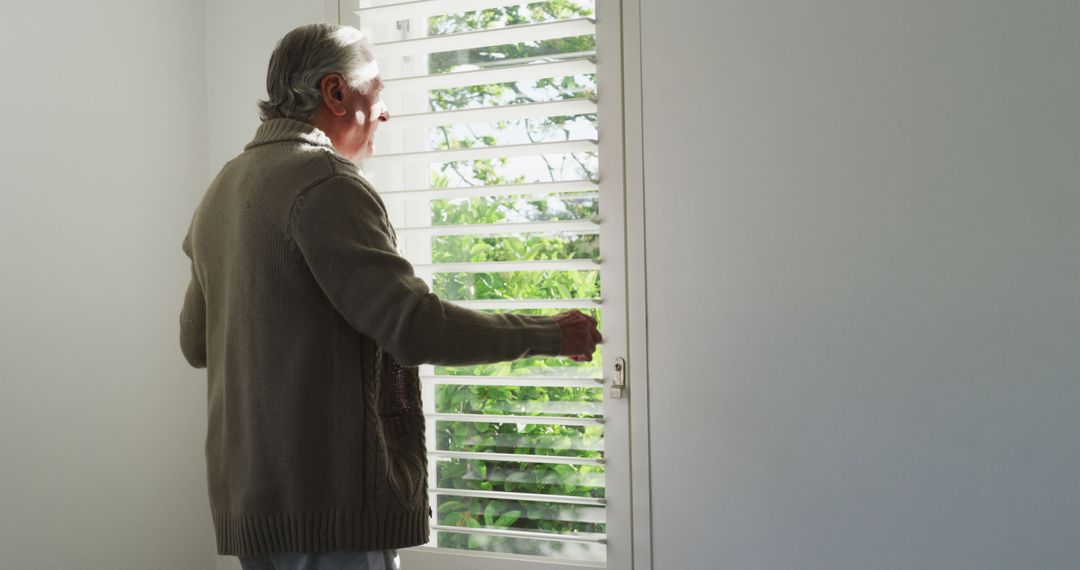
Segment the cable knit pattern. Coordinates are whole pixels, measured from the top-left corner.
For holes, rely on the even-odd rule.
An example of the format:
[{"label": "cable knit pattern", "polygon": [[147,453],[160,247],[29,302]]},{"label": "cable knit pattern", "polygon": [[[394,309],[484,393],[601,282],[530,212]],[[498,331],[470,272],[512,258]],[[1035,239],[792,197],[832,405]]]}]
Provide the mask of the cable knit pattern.
[{"label": "cable knit pattern", "polygon": [[553,318],[472,311],[438,299],[398,253],[396,239],[381,199],[353,164],[336,153],[325,134],[308,124],[286,118],[264,121],[243,153],[223,167],[196,209],[181,248],[191,260],[191,276],[180,315],[180,348],[191,365],[207,369],[208,427],[205,445],[208,487],[219,555],[257,556],[278,552],[392,549],[424,544],[429,540],[426,446],[417,364],[464,365],[559,353],[561,330]]}]

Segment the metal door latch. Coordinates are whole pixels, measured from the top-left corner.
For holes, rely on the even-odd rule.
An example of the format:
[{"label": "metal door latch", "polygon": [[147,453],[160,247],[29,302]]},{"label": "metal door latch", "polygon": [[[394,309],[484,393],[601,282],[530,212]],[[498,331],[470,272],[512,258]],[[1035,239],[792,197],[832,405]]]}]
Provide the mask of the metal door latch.
[{"label": "metal door latch", "polygon": [[624,358],[619,357],[615,359],[614,366],[614,374],[611,385],[610,392],[610,397],[613,399],[621,399],[622,397],[623,390],[626,384],[626,363]]}]

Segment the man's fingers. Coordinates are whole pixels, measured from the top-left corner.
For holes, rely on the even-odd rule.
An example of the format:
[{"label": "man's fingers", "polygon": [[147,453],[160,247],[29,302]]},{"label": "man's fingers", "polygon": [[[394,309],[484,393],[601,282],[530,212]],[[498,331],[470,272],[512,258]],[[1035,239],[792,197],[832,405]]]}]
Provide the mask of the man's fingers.
[{"label": "man's fingers", "polygon": [[589,314],[581,311],[577,309],[573,309],[568,312],[576,317],[580,317],[594,325],[598,324],[595,318]]},{"label": "man's fingers", "polygon": [[571,309],[559,315],[563,321],[567,352],[573,353],[566,356],[577,362],[584,362],[591,361],[593,353],[595,353],[597,345],[603,341],[603,337],[597,329],[597,320],[591,316],[576,309]]},{"label": "man's fingers", "polygon": [[578,309],[573,310],[576,316],[582,317],[585,321],[590,323],[596,326],[597,322],[595,318],[589,314],[582,312]]}]

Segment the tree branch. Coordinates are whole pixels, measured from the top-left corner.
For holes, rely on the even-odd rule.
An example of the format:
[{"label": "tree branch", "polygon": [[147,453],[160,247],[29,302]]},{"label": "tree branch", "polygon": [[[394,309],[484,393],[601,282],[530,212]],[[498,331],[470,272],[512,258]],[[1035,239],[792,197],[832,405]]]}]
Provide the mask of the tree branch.
[{"label": "tree branch", "polygon": [[[450,167],[459,177],[464,182],[470,186],[475,186],[475,184],[466,178],[460,171],[457,166],[457,161],[452,161],[448,163]],[[448,150],[452,149],[452,145],[449,138],[448,130],[445,126],[437,127],[443,134],[446,145]]]}]

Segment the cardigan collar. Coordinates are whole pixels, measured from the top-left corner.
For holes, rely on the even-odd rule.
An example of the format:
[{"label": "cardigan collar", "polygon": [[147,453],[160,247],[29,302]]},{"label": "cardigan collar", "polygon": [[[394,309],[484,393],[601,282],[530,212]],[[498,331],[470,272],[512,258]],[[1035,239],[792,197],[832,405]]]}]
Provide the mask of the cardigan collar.
[{"label": "cardigan collar", "polygon": [[264,120],[257,130],[254,139],[243,148],[247,150],[253,147],[274,142],[295,141],[311,145],[325,147],[333,151],[334,149],[328,136],[314,125],[290,118],[275,118]]}]

